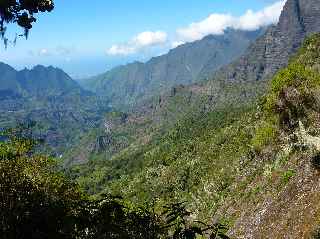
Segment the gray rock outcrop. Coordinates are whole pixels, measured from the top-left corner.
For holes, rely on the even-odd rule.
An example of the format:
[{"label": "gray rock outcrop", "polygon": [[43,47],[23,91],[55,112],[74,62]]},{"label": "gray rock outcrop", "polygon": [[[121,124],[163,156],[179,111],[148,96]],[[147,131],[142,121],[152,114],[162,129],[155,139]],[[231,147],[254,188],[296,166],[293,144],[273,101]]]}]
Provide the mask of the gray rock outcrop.
[{"label": "gray rock outcrop", "polygon": [[313,33],[320,32],[320,0],[287,0],[277,25],[269,28],[263,36],[258,39],[255,43],[251,45],[245,54],[237,60],[217,73],[216,77],[222,78],[232,82],[237,82],[252,80],[261,80],[266,79],[271,76],[280,69],[287,65],[289,59],[297,50],[301,45],[305,37]]}]

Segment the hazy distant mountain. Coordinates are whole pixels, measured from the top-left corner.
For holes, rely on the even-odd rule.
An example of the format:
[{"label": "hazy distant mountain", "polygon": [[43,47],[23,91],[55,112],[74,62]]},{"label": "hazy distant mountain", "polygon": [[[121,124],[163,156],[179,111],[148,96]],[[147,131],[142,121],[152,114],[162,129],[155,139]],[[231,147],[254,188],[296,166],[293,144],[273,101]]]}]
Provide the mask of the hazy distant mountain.
[{"label": "hazy distant mountain", "polygon": [[17,71],[10,66],[0,62],[0,96],[4,97],[8,93],[16,95],[27,96],[33,96],[41,97],[53,95],[57,95],[71,91],[76,90],[81,90],[80,85],[64,72],[60,69],[52,67],[53,66],[46,67],[39,65],[30,70],[29,69],[25,69],[21,71]]},{"label": "hazy distant mountain", "polygon": [[167,54],[153,58],[149,61],[145,63],[137,62],[123,66],[117,67],[105,73],[87,80],[84,86],[111,100],[112,104],[116,106],[127,106],[134,103],[138,100],[154,95],[169,89],[175,85],[192,83],[207,77],[221,67],[229,63],[241,55],[252,42],[264,32],[264,29],[253,31],[240,31],[228,29],[223,35],[211,35],[206,37],[201,40],[182,45],[172,50]]},{"label": "hazy distant mountain", "polygon": [[26,69],[19,71],[4,63],[0,63],[0,128],[14,127],[18,123],[36,121],[38,125],[36,132],[46,139],[46,143],[53,147],[56,153],[62,151],[76,141],[78,136],[83,132],[98,125],[100,119],[104,112],[108,110],[107,104],[101,103],[93,93],[86,90],[82,89],[80,85],[64,72],[60,69],[52,67],[37,66],[30,70]]}]

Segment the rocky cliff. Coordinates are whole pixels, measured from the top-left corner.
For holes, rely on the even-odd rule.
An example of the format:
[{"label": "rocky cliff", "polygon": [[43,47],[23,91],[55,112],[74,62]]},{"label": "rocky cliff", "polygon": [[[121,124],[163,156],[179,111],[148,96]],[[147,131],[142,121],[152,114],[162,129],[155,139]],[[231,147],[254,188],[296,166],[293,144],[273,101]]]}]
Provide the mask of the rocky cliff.
[{"label": "rocky cliff", "polygon": [[254,44],[252,44],[244,55],[230,65],[226,67],[221,71],[217,73],[216,77],[222,78],[232,82],[239,81],[237,82],[252,80],[252,81],[265,79],[273,75],[278,70],[286,65],[290,56],[300,47],[302,42],[306,36],[320,31],[319,17],[320,15],[320,0],[288,0],[283,10],[277,25],[269,28],[264,35],[257,40]]}]

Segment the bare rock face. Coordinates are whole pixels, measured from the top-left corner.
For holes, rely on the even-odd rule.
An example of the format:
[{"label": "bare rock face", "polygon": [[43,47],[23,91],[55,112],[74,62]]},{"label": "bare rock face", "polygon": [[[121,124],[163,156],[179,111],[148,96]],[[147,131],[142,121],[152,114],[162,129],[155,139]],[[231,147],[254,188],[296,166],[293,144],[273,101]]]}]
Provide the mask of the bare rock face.
[{"label": "bare rock face", "polygon": [[320,30],[319,18],[320,10],[320,1],[318,0],[300,0],[295,2],[299,2],[301,17],[306,32],[308,33],[319,32]]},{"label": "bare rock face", "polygon": [[269,28],[264,35],[257,40],[247,51],[245,55],[230,65],[226,67],[221,71],[217,73],[217,76],[232,82],[240,82],[250,80],[263,80],[274,74],[278,70],[283,67],[286,66],[291,55],[294,54],[301,45],[305,37],[313,33],[320,32],[320,0],[287,0],[277,25]]}]

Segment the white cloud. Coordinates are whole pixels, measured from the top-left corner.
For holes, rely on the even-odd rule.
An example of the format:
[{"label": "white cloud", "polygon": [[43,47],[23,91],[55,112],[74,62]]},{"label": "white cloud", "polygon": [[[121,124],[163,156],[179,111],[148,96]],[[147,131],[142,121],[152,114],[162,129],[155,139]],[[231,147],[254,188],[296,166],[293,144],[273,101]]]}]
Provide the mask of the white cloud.
[{"label": "white cloud", "polygon": [[167,42],[167,33],[160,31],[150,32],[152,31],[147,31],[141,33],[134,37],[129,42],[124,44],[114,45],[105,52],[109,55],[128,55],[136,53],[139,51],[149,47],[160,45],[161,45]]},{"label": "white cloud", "polygon": [[241,30],[256,30],[262,27],[277,23],[278,20],[286,0],[276,0],[278,1],[259,11],[247,10],[242,16],[235,16],[231,14],[214,13],[201,21],[192,23],[188,26],[177,30],[177,34],[168,41],[168,36],[166,32],[160,31],[145,31],[135,36],[128,42],[121,44],[115,44],[105,51],[107,55],[115,56],[120,55],[125,56],[141,52],[155,46],[161,46],[161,48],[151,48],[157,50],[161,49],[161,53],[165,49],[175,48],[185,43],[201,39],[207,35],[211,34],[218,35],[224,34],[224,32],[227,28],[231,28]]},{"label": "white cloud", "polygon": [[279,17],[286,1],[282,0],[275,3],[270,6],[267,7],[262,10],[257,12],[253,12],[252,10],[248,10],[245,14],[238,19],[238,23],[234,27],[239,29],[246,30],[255,30],[262,26],[265,26],[278,22]]},{"label": "white cloud", "polygon": [[76,52],[76,50],[75,46],[68,46],[70,47],[63,46],[59,46],[54,49],[54,50],[57,55],[65,56],[70,55],[75,52]]},{"label": "white cloud", "polygon": [[45,48],[42,48],[44,49],[40,49],[38,52],[38,55],[41,56],[49,56],[50,54],[49,50]]},{"label": "white cloud", "polygon": [[75,47],[67,47],[59,46],[55,48],[42,48],[35,50],[29,50],[28,53],[31,56],[47,57],[48,56],[68,56],[72,55],[75,51]]},{"label": "white cloud", "polygon": [[209,34],[214,34],[216,35],[223,34],[227,28],[231,28],[245,30],[255,30],[261,27],[269,25],[277,22],[286,1],[285,0],[281,0],[261,10],[256,12],[249,10],[243,15],[239,17],[234,16],[230,14],[218,14],[216,13],[212,14],[207,18],[199,22],[192,23],[188,27],[177,30],[178,37],[186,41],[191,41],[198,40]]},{"label": "white cloud", "polygon": [[143,32],[139,34],[135,37],[133,41],[137,46],[141,46],[141,47],[145,46],[149,46],[161,44],[166,42],[167,40],[167,35],[165,32],[159,31],[155,31],[157,32]]},{"label": "white cloud", "polygon": [[107,54],[110,55],[127,55],[134,54],[136,51],[137,50],[136,47],[127,45],[114,45],[109,49],[107,50]]},{"label": "white cloud", "polygon": [[175,48],[181,45],[185,44],[185,42],[183,41],[175,41],[171,43],[171,47],[174,48]]}]

